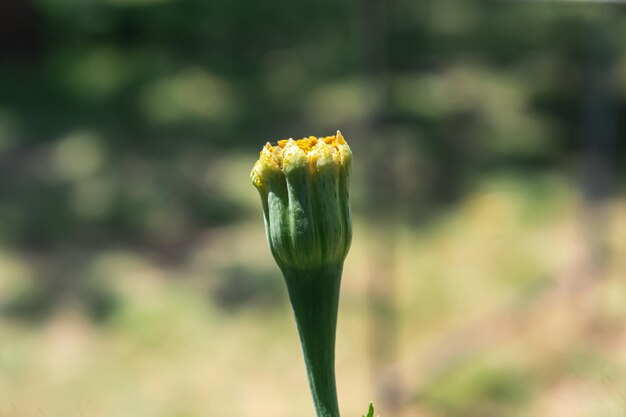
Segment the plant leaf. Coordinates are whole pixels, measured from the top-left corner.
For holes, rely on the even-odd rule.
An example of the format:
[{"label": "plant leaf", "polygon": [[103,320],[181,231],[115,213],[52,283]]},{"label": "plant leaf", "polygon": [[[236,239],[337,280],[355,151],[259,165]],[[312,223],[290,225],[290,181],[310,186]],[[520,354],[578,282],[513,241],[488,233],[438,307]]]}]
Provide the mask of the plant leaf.
[{"label": "plant leaf", "polygon": [[374,417],[374,408],[373,403],[370,403],[369,408],[367,415],[363,415],[362,417]]}]

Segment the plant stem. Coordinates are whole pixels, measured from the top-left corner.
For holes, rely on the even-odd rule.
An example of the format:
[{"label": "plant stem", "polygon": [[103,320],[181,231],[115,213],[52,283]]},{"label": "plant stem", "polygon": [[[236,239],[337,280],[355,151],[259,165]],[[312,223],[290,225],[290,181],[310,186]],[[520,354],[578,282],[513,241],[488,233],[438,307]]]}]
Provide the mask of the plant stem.
[{"label": "plant stem", "polygon": [[308,270],[283,270],[300,337],[311,392],[318,417],[340,417],[338,406],[334,366],[336,326],[342,267],[334,265],[318,269]]}]

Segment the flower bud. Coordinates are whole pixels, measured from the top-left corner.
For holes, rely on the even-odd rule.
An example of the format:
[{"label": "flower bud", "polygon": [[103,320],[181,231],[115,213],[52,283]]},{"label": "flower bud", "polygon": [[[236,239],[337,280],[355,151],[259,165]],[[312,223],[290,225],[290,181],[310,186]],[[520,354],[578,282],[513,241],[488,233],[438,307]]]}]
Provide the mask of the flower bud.
[{"label": "flower bud", "polygon": [[260,193],[264,213],[266,232],[273,256],[280,267],[295,270],[315,269],[342,264],[348,252],[351,240],[351,226],[348,189],[352,155],[351,150],[338,130],[337,135],[321,138],[311,137],[298,140],[279,140],[276,146],[268,144],[263,148],[251,174],[251,180]]}]

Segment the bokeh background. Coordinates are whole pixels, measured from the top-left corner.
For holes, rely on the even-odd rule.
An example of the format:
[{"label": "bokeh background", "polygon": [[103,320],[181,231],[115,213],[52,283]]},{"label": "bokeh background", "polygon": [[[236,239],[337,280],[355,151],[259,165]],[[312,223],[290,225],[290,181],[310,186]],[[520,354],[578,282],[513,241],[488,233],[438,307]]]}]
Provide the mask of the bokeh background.
[{"label": "bokeh background", "polygon": [[436,0],[265,1],[177,0],[7,0],[0,2],[0,417],[183,417],[301,417],[313,415],[298,341],[282,279],[265,243],[260,204],[248,176],[261,146],[268,140],[330,134],[341,128],[354,152],[354,242],[345,266],[338,330],[337,369],[341,408],[344,416],[360,416],[372,399],[384,417],[626,417],[626,197],[624,193],[626,114],[626,5],[595,2]]}]

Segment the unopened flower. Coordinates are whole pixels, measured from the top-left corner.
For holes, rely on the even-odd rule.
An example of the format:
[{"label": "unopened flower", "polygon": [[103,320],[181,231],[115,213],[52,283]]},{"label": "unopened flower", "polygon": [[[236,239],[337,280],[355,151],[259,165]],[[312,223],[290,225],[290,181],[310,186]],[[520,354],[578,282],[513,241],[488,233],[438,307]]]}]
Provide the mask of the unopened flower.
[{"label": "unopened flower", "polygon": [[334,351],[339,293],[343,264],[349,249],[352,235],[348,190],[352,153],[341,133],[337,132],[335,136],[281,140],[274,146],[268,143],[263,149],[251,173],[252,182],[260,194],[263,207],[266,232],[271,251],[285,278],[301,341],[310,387],[318,417],[339,417],[334,370]]},{"label": "unopened flower", "polygon": [[298,140],[281,140],[274,146],[268,143],[262,150],[251,174],[252,181],[260,193],[263,205],[267,237],[274,257],[281,268],[302,269],[341,264],[348,253],[351,239],[351,227],[348,186],[352,157],[352,153],[341,133],[321,138],[311,137]]}]

